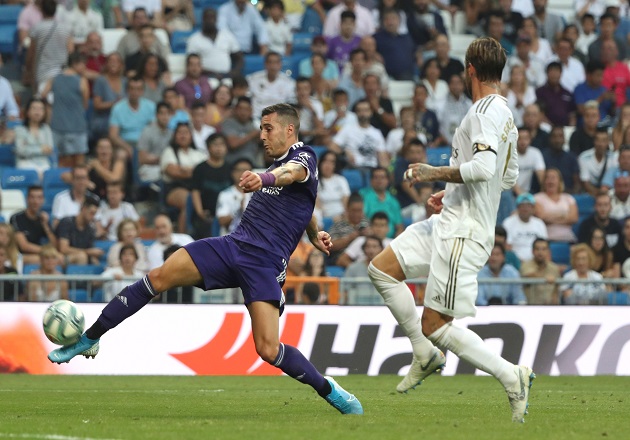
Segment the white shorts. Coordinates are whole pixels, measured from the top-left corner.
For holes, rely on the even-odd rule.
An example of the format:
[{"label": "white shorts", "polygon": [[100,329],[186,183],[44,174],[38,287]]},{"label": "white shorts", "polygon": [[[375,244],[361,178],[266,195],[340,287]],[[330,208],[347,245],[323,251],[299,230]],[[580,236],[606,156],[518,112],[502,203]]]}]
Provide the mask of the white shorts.
[{"label": "white shorts", "polygon": [[411,225],[390,244],[407,278],[428,277],[425,293],[424,306],[444,314],[458,318],[476,315],[475,303],[478,292],[477,277],[478,273],[488,260],[488,255],[480,244],[472,240],[461,238],[455,238],[443,240],[433,233],[433,223],[437,220],[438,216],[433,216],[427,220]]}]

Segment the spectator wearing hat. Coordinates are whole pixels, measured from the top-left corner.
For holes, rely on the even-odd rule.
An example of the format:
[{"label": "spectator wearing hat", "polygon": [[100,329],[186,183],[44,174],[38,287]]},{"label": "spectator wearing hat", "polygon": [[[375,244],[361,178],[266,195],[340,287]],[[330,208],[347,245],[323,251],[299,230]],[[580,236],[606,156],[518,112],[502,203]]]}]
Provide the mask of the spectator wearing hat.
[{"label": "spectator wearing hat", "polygon": [[516,198],[517,212],[503,221],[503,226],[507,232],[507,243],[521,261],[530,261],[533,257],[533,243],[538,238],[542,238],[547,239],[547,228],[544,222],[540,219],[534,216],[535,197],[529,193],[522,193]]}]

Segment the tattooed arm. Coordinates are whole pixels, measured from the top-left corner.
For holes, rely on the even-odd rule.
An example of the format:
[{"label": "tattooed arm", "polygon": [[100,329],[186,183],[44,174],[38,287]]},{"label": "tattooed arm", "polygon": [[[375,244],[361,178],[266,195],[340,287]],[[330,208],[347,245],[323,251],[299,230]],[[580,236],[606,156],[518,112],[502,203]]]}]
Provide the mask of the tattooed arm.
[{"label": "tattooed arm", "polygon": [[270,172],[264,173],[254,173],[250,171],[245,171],[240,179],[239,186],[246,192],[252,192],[260,190],[265,186],[271,186],[282,187],[287,186],[295,182],[304,182],[308,175],[307,168],[295,162],[288,162],[288,163],[275,169]]}]

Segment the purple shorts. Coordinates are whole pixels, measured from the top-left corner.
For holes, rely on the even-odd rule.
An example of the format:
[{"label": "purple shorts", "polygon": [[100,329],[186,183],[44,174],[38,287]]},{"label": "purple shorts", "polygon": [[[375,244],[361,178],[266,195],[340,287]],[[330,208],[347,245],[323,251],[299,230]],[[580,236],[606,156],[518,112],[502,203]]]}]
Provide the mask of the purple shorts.
[{"label": "purple shorts", "polygon": [[284,305],[284,295],[282,289],[285,281],[287,262],[282,257],[269,253],[258,247],[233,239],[230,235],[201,239],[184,246],[203,278],[202,288],[209,290],[224,288],[241,287],[245,304],[260,301],[273,301],[278,303],[281,313]]}]

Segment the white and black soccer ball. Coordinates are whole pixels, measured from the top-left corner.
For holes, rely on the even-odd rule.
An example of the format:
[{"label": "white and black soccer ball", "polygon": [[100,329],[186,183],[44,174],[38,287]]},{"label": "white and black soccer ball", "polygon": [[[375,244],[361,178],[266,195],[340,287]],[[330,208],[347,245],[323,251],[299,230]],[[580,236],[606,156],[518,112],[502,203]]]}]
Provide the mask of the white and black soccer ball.
[{"label": "white and black soccer ball", "polygon": [[61,299],[54,302],[49,306],[44,315],[43,320],[43,329],[48,339],[53,343],[64,346],[72,344],[78,341],[84,330],[85,323],[83,313],[77,305],[70,301]]}]

